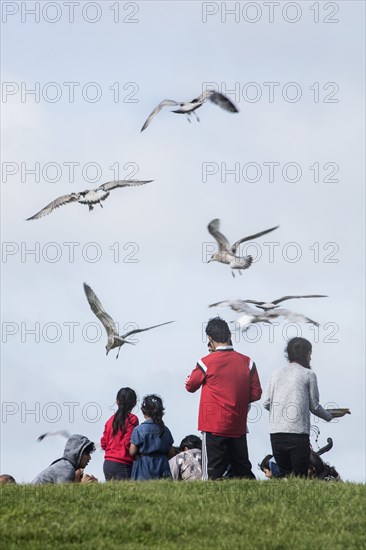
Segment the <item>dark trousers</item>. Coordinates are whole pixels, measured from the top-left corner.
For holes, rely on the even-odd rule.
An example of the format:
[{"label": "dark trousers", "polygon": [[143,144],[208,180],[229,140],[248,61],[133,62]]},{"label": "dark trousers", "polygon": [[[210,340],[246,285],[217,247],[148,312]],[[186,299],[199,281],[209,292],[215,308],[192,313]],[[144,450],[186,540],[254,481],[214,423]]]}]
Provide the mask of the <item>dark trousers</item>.
[{"label": "dark trousers", "polygon": [[296,476],[307,477],[310,459],[310,442],[308,434],[275,433],[270,435],[273,455],[281,471],[281,475],[285,475],[292,474]]},{"label": "dark trousers", "polygon": [[249,460],[246,434],[239,437],[228,437],[218,436],[208,432],[203,432],[202,443],[202,479],[220,479],[231,464],[233,477],[255,479],[255,477],[251,469],[251,464]]},{"label": "dark trousers", "polygon": [[118,462],[105,460],[103,465],[103,469],[106,481],[115,480],[123,480],[131,478],[132,465],[123,464]]}]

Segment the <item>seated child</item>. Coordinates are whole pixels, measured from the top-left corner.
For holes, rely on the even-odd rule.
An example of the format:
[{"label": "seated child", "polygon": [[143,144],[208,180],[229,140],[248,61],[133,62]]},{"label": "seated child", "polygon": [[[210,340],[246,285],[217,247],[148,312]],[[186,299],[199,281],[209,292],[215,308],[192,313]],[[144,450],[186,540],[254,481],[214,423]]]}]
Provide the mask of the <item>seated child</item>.
[{"label": "seated child", "polygon": [[273,477],[280,477],[281,473],[273,455],[270,454],[265,457],[259,465],[259,467],[267,478],[270,479]]},{"label": "seated child", "polygon": [[83,470],[87,465],[91,458],[91,453],[95,451],[95,444],[85,436],[74,434],[67,440],[64,451],[63,457],[56,460],[47,468],[40,472],[32,482],[32,484],[60,483],[67,482],[76,482],[81,481],[83,482],[98,481],[94,476],[87,475],[83,475]]},{"label": "seated child", "polygon": [[8,474],[1,474],[0,477],[0,483],[3,484],[16,484],[16,479],[15,481],[14,477]]},{"label": "seated child", "polygon": [[169,465],[173,479],[178,480],[199,480],[202,478],[201,457],[202,441],[198,436],[192,435],[188,435],[181,441],[180,448],[181,452],[169,460]]}]

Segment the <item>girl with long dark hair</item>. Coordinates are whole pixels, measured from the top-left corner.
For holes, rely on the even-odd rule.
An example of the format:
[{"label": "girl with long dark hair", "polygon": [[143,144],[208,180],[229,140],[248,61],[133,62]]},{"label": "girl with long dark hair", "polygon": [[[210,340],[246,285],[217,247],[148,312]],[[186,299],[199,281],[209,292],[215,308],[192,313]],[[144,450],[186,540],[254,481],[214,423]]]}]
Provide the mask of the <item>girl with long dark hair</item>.
[{"label": "girl with long dark hair", "polygon": [[131,478],[135,480],[145,480],[171,477],[168,456],[171,452],[171,447],[173,443],[173,438],[170,431],[165,425],[163,421],[164,409],[162,399],[155,394],[151,394],[144,397],[141,408],[145,421],[133,430],[130,447],[130,455],[135,458],[133,465]]},{"label": "girl with long dark hair", "polygon": [[311,343],[304,338],[296,337],[289,341],[286,350],[286,354],[289,364],[275,371],[272,375],[264,397],[264,407],[270,411],[270,435],[273,455],[282,475],[292,474],[298,476],[307,477],[310,458],[310,412],[327,421],[332,420],[333,415],[322,407],[319,402],[319,394],[316,374],[311,370],[310,363],[312,348]]},{"label": "girl with long dark hair", "polygon": [[137,399],[135,391],[128,387],[119,389],[116,399],[118,409],[115,414],[111,416],[105,425],[104,433],[101,439],[101,446],[105,453],[105,459],[103,468],[106,481],[113,480],[130,479],[133,460],[129,452],[130,441],[133,429],[139,424],[137,416],[131,413],[132,409],[136,406]]}]

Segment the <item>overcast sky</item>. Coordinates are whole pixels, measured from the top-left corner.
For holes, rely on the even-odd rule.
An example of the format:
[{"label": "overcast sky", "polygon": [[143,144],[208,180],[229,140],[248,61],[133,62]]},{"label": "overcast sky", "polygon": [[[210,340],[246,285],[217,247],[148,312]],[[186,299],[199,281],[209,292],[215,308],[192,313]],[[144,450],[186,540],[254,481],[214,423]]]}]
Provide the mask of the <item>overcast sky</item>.
[{"label": "overcast sky", "polygon": [[[235,349],[254,358],[264,390],[273,371],[285,364],[284,349],[287,339],[300,334],[313,343],[312,367],[318,376],[321,404],[351,408],[352,414],[330,424],[313,417],[311,422],[320,429],[319,446],[332,436],[335,446],[325,457],[348,480],[364,482],[365,421],[364,278],[364,2],[356,2],[210,2],[54,2],[2,2],[2,262],[1,473],[10,473],[20,482],[30,482],[36,474],[64,452],[61,438],[35,442],[42,432],[65,429],[99,441],[120,387],[131,386],[141,398],[152,392],[162,395],[166,408],[165,420],[178,446],[184,435],[197,432],[199,393],[188,394],[183,381],[208,350],[203,336],[205,322],[218,313],[229,322],[239,317],[232,310],[206,307],[211,303],[230,298],[270,300],[289,294],[327,294],[328,298],[286,302],[285,306],[320,322],[319,330],[307,324],[253,327],[244,337],[235,331]],[[86,280],[123,331],[133,323],[143,327],[175,319],[176,323],[139,335],[137,346],[124,346],[116,362],[114,351],[105,356],[106,334],[87,304],[82,285]],[[231,242],[279,224],[277,230],[240,249],[256,258],[250,269],[233,278],[227,265],[206,262],[215,244],[206,227],[213,218],[220,218],[222,231]],[[103,205],[89,214],[87,206],[71,203],[36,221],[24,221],[58,196],[95,187],[117,177],[155,180],[144,186],[113,191]],[[201,122],[162,110],[143,134],[139,130],[150,112],[164,97],[180,101],[196,98],[209,83],[234,101],[240,113],[231,114],[208,102],[197,111]],[[254,470],[270,449],[268,414],[259,401],[250,413],[248,444]],[[102,479],[103,454],[96,453],[87,469]]]}]

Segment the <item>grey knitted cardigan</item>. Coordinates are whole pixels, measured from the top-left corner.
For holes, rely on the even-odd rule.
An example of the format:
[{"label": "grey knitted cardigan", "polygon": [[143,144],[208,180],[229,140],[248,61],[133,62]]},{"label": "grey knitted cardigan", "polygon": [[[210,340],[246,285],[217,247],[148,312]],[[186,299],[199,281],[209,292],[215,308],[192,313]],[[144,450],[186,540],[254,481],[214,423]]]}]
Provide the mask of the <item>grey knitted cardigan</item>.
[{"label": "grey knitted cardigan", "polygon": [[275,371],[272,375],[269,383],[264,395],[264,400],[263,407],[270,411],[270,433],[287,433],[310,434],[310,412],[319,417],[327,421],[332,420],[332,415],[323,408],[319,402],[319,394],[316,374],[311,370],[296,363],[292,363]]}]

